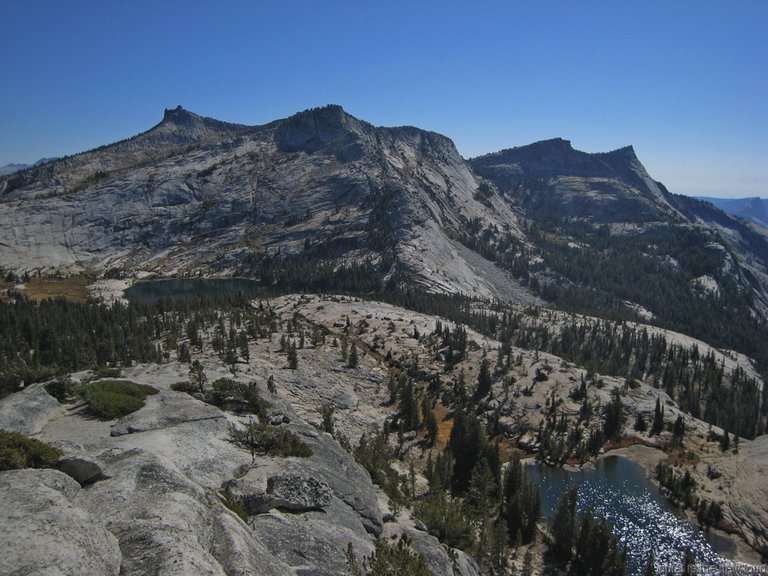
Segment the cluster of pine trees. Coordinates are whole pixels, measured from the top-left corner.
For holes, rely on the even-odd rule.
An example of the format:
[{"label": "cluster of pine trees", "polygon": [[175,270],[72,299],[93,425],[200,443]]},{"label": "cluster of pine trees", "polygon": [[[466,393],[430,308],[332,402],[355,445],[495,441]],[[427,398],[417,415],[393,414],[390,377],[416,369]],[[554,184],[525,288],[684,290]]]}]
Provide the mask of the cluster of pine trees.
[{"label": "cluster of pine trees", "polygon": [[[584,367],[590,372],[650,382],[676,399],[682,409],[693,416],[743,437],[752,438],[768,431],[768,386],[761,391],[759,383],[742,369],[730,370],[711,353],[702,354],[696,346],[688,347],[671,343],[662,335],[622,322],[584,318],[563,323],[561,318],[557,322],[535,309],[523,311],[498,303],[490,308],[460,296],[429,296],[416,293],[395,293],[384,296],[388,302],[428,314],[437,315],[497,339],[502,343],[496,363],[497,370],[508,369],[514,362],[512,347],[545,351]],[[446,361],[446,370],[452,365]],[[442,352],[446,359],[452,357]],[[765,369],[768,364],[757,367]],[[441,325],[442,333],[447,329]]]},{"label": "cluster of pine trees", "polygon": [[0,396],[9,394],[30,383],[81,370],[104,366],[129,366],[136,362],[165,362],[174,354],[182,361],[190,361],[192,349],[202,351],[203,343],[202,331],[212,330],[211,346],[222,358],[231,363],[243,356],[247,357],[247,338],[264,337],[277,330],[275,314],[262,306],[254,308],[245,297],[235,295],[213,299],[201,298],[183,301],[162,300],[153,304],[117,303],[111,306],[88,303],[75,303],[60,299],[32,302],[19,295],[0,303]]},{"label": "cluster of pine trees", "polygon": [[[639,320],[635,311],[627,307],[626,302],[636,303],[653,312],[651,323],[696,337],[721,348],[736,349],[756,359],[763,370],[768,369],[768,352],[760,343],[768,340],[768,325],[752,313],[750,296],[735,283],[727,266],[723,266],[723,253],[711,245],[714,238],[709,231],[674,227],[655,227],[636,235],[612,236],[606,227],[552,216],[558,211],[531,206],[533,221],[528,230],[532,245],[525,244],[492,225],[484,228],[478,219],[465,221],[461,232],[453,232],[454,238],[508,270],[523,283],[560,309],[615,320]],[[715,278],[719,287],[719,295],[703,294],[693,280],[705,275]],[[764,240],[756,239],[756,245],[765,246]]]},{"label": "cluster of pine trees", "polygon": [[761,390],[757,381],[746,374],[743,369],[727,370],[723,361],[718,361],[713,353],[701,354],[697,346],[686,347],[678,344],[670,344],[662,334],[648,334],[647,329],[606,321],[583,319],[554,328],[546,319],[539,320],[518,312],[502,314],[498,326],[498,338],[510,345],[544,350],[584,367],[591,372],[640,380],[649,381],[677,400],[681,408],[693,416],[716,426],[727,428],[741,436],[752,438],[765,432],[768,426],[768,389]]}]

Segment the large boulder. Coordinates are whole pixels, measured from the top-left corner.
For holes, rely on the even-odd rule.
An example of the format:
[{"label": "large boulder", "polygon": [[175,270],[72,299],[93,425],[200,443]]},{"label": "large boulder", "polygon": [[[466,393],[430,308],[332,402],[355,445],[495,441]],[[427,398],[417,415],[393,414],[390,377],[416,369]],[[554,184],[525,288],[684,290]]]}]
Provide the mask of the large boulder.
[{"label": "large boulder", "polygon": [[272,497],[273,507],[283,510],[298,512],[314,510],[321,510],[331,504],[332,492],[327,483],[312,477],[305,477],[295,474],[283,474],[270,477],[267,483],[267,494]]},{"label": "large boulder", "polygon": [[55,398],[48,394],[43,384],[39,383],[28,387],[3,399],[0,403],[0,429],[17,432],[27,435],[33,435],[39,433],[54,416],[64,412],[64,409]]},{"label": "large boulder", "polygon": [[0,473],[0,550],[0,574],[32,574],[54,576],[97,574],[106,576],[119,574],[122,558],[117,538],[106,529],[104,522],[105,514],[90,514],[76,503],[81,488],[72,478],[58,471],[25,469]]},{"label": "large boulder", "polygon": [[247,475],[243,478],[225,483],[225,488],[231,497],[235,499],[243,508],[248,515],[253,515],[265,513],[272,509],[277,509],[294,512],[318,511],[327,508],[330,504],[334,496],[332,491],[326,483],[316,478],[292,474],[277,474],[267,477],[266,481],[256,475]]},{"label": "large boulder", "polygon": [[58,469],[66,474],[82,485],[86,485],[102,479],[104,476],[100,465],[91,458],[85,455],[66,455],[60,459],[57,465]]}]

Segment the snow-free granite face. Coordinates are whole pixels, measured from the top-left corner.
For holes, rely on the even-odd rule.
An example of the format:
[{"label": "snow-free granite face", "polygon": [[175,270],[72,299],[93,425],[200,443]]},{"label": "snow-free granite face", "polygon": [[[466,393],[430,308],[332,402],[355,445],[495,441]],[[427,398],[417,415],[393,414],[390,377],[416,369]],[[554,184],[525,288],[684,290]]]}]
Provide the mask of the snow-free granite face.
[{"label": "snow-free granite face", "polygon": [[130,140],[24,171],[2,181],[0,224],[5,236],[0,245],[0,269],[19,271],[102,273],[119,270],[130,274],[142,271],[165,275],[207,272],[211,274],[248,273],[247,262],[252,255],[301,253],[311,246],[312,254],[342,264],[393,257],[401,273],[430,290],[506,299],[510,293],[525,293],[500,271],[495,274],[477,274],[479,255],[460,250],[446,235],[446,229],[460,229],[467,220],[479,219],[521,238],[516,214],[496,195],[482,203],[475,198],[480,182],[447,137],[414,128],[376,128],[349,115],[336,105],[308,111],[262,127],[245,127],[203,118],[180,109],[168,110],[159,126]]},{"label": "snow-free granite face", "polygon": [[60,575],[97,574],[108,576],[117,576],[120,571],[122,556],[118,540],[100,518],[90,513],[77,503],[81,490],[80,485],[66,474],[53,470],[28,470],[0,472],[0,540],[3,552],[0,556],[0,574],[31,574]]}]

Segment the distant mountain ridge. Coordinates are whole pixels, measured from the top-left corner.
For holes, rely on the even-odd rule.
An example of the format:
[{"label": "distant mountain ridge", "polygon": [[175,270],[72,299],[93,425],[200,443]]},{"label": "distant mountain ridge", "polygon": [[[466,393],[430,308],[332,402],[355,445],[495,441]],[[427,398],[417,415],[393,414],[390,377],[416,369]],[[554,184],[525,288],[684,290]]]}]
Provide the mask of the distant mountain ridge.
[{"label": "distant mountain ridge", "polygon": [[708,202],[730,214],[754,221],[768,227],[768,198],[762,198],[756,197],[731,199],[733,198],[722,198],[698,196],[696,198],[701,201]]},{"label": "distant mountain ridge", "polygon": [[[558,138],[465,160],[448,137],[414,127],[376,127],[332,105],[305,111],[256,127],[209,119],[178,107],[165,110],[160,123],[135,137],[0,178],[0,268],[5,273],[188,276],[242,275],[287,288],[318,291],[348,289],[373,291],[416,288],[420,290],[532,304],[548,301],[558,306],[598,315],[650,318],[706,340],[717,316],[723,321],[721,333],[746,334],[752,318],[768,318],[768,232],[697,200],[673,194],[648,174],[631,146],[604,153],[585,153]],[[726,319],[723,309],[739,310],[739,330],[733,313]]]},{"label": "distant mountain ridge", "polygon": [[4,166],[0,167],[0,177],[9,175],[22,170],[56,160],[56,157],[49,157],[45,158],[42,158],[33,164],[13,163],[8,164]]},{"label": "distant mountain ridge", "polygon": [[475,171],[495,182],[510,195],[523,190],[530,192],[545,185],[551,190],[550,194],[533,194],[523,203],[529,208],[545,206],[549,216],[588,216],[594,222],[602,222],[678,218],[683,217],[668,201],[669,194],[663,186],[650,177],[640,162],[631,146],[605,153],[590,154],[573,149],[569,141],[558,138],[489,154],[469,160]]}]

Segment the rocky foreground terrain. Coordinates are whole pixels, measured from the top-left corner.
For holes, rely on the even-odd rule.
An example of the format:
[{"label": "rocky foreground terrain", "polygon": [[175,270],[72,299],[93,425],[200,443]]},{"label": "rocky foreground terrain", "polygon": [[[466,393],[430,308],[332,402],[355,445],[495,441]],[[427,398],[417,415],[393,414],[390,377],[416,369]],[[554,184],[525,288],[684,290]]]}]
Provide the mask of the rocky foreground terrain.
[{"label": "rocky foreground terrain", "polygon": [[[617,450],[638,461],[690,518],[736,539],[739,557],[756,563],[768,553],[767,445],[768,229],[699,201],[673,194],[648,174],[631,146],[605,153],[582,153],[560,138],[464,160],[449,137],[412,127],[377,128],[335,106],[313,109],[261,126],[231,125],[178,108],[166,110],[160,124],[132,138],[0,176],[0,289],[4,318],[17,328],[0,336],[0,429],[48,442],[63,453],[52,469],[1,472],[0,485],[0,572],[17,574],[59,566],[61,573],[129,574],[355,574],[394,548],[418,553],[433,574],[486,574],[504,564],[543,566],[545,525],[532,545],[492,551],[489,528],[510,529],[499,494],[489,512],[468,509],[470,468],[436,488],[429,477],[463,415],[483,430],[478,446],[493,441],[504,462],[517,453],[556,466],[591,466],[599,455]],[[219,312],[126,309],[52,307],[41,314],[19,294],[39,299],[56,295],[59,283],[75,301],[126,302],[124,290],[141,279],[167,278],[248,278],[273,297],[252,304],[275,315],[273,326],[248,332],[239,325],[243,310],[211,321]],[[143,407],[120,418],[98,419],[89,393],[103,384],[98,374],[117,365],[125,381],[152,387]],[[436,539],[435,518],[451,517],[454,549]],[[282,456],[264,447],[277,438],[300,445]],[[231,390],[249,390],[249,415],[240,410]],[[72,365],[71,381],[43,381]],[[425,501],[442,507],[427,527]],[[383,438],[375,458],[355,457]],[[263,444],[247,451],[248,435],[258,434]],[[83,326],[83,316],[115,325]],[[378,302],[389,299],[425,313]],[[488,471],[499,460],[483,454]],[[109,342],[93,342],[97,327]],[[340,292],[366,296],[318,296]]]},{"label": "rocky foreground terrain", "polygon": [[[344,415],[339,424],[354,437],[384,422],[382,383],[387,374],[377,363],[365,360],[350,374],[330,347],[301,351],[301,369],[285,370],[285,355],[276,353],[270,341],[255,344],[252,364],[237,366],[236,374],[212,359],[205,363],[208,378],[231,377],[244,382],[256,381],[270,405],[266,419],[298,435],[313,450],[310,458],[252,456],[228,440],[231,428],[245,420],[204,403],[187,394],[169,389],[171,384],[187,379],[187,365],[137,366],[125,371],[124,378],[159,389],[143,409],[117,421],[105,422],[89,416],[82,405],[62,405],[37,384],[4,400],[0,406],[0,428],[33,436],[63,449],[59,470],[25,470],[0,473],[2,498],[0,538],[4,552],[0,565],[2,574],[40,573],[73,574],[344,574],[348,569],[347,550],[350,545],[360,563],[373,553],[373,539],[406,535],[434,574],[478,574],[476,563],[461,552],[444,548],[434,537],[416,529],[406,514],[395,521],[368,475],[332,437],[307,423],[317,423],[319,406],[330,402]],[[224,505],[224,492],[239,503],[247,516],[243,519]],[[269,375],[274,377],[278,392],[272,395],[265,385]]]},{"label": "rocky foreground terrain", "polygon": [[[320,430],[324,407],[333,406],[335,438],[344,438],[353,446],[397,414],[397,406],[388,402],[387,380],[394,363],[417,363],[427,374],[441,373],[430,336],[438,322],[454,327],[449,321],[354,297],[282,296],[267,303],[280,319],[280,332],[249,342],[249,360],[240,359],[230,366],[211,353],[198,355],[209,383],[223,376],[242,383],[254,382],[269,406],[263,417],[273,426],[293,432],[311,448],[311,457],[253,455],[231,441],[231,427],[243,427],[251,418],[226,411],[170,387],[189,378],[189,364],[174,361],[124,368],[122,378],[158,389],[142,409],[117,420],[103,421],[92,417],[82,403],[60,403],[38,383],[0,401],[0,429],[16,431],[59,447],[64,452],[57,468],[0,472],[0,574],[286,574],[323,575],[351,573],[351,558],[361,566],[374,552],[375,539],[396,540],[404,535],[434,575],[481,573],[477,562],[463,552],[447,547],[426,531],[409,506],[395,506],[345,448],[328,433]],[[689,469],[701,486],[698,496],[721,504],[726,524],[755,549],[764,549],[768,541],[768,481],[765,437],[739,441],[739,454],[725,454],[706,441],[709,426],[685,414],[686,447],[697,460]],[[550,403],[561,400],[563,413],[572,419],[580,408],[568,396],[587,371],[553,355],[515,348],[515,386],[496,380],[487,401],[479,405],[489,419],[497,414],[504,436],[522,447],[544,419]],[[452,423],[448,409],[441,413],[440,431],[435,447],[426,445],[422,432],[387,438],[399,456],[395,463],[406,477],[412,466],[416,500],[426,489],[424,462],[444,446]],[[642,412],[650,422],[657,397],[667,406],[666,419],[672,422],[681,412],[665,393],[644,383],[625,392],[624,407],[629,416]],[[468,330],[468,356],[446,380],[446,389],[459,371],[474,383],[482,359],[497,354],[499,342]],[[631,431],[644,454],[638,460],[652,470],[657,461],[678,454],[666,450],[669,433],[654,438]],[[594,402],[608,403],[613,388],[623,386],[623,379],[596,376],[587,393]],[[297,350],[297,367],[291,370],[278,343],[283,335],[295,340],[301,332],[308,336],[304,347]],[[361,351],[354,368],[341,358],[340,343],[344,336]],[[713,350],[720,360],[736,370],[735,359]],[[313,344],[309,334],[321,327],[326,338]],[[86,381],[91,373],[72,374],[75,381]],[[705,480],[713,467],[720,473],[716,480]],[[689,346],[689,337],[668,333]],[[533,548],[538,564],[543,549]],[[519,568],[522,554],[513,561]]]}]

